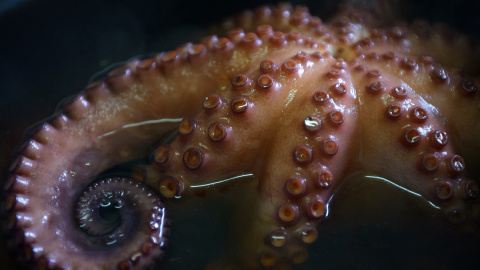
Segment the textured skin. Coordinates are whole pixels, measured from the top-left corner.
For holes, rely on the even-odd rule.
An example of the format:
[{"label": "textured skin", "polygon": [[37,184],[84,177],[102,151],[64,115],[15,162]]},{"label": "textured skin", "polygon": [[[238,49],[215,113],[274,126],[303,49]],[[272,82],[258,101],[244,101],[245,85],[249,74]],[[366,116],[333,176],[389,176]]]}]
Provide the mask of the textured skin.
[{"label": "textured skin", "polygon": [[[327,25],[308,14],[306,9],[281,5],[274,8],[261,8],[225,23],[226,27],[239,26],[246,30],[234,29],[224,38],[210,37],[195,45],[189,44],[144,60],[134,60],[110,72],[106,79],[92,83],[83,92],[64,104],[54,117],[37,128],[25,143],[12,167],[5,189],[8,193],[5,205],[10,214],[9,227],[24,239],[18,241],[35,263],[47,263],[49,267],[76,268],[77,261],[107,268],[94,260],[84,260],[85,253],[79,252],[75,260],[47,244],[63,225],[79,195],[99,174],[112,167],[146,155],[152,146],[161,142],[178,121],[170,119],[185,118],[180,124],[178,138],[154,151],[154,162],[145,168],[144,183],[167,198],[208,194],[209,184],[243,175],[252,175],[257,182],[258,190],[249,224],[238,222],[233,231],[242,235],[226,257],[211,266],[223,267],[239,264],[251,268],[266,266],[281,267],[303,262],[307,256],[306,246],[316,240],[318,223],[325,216],[330,198],[344,179],[356,174],[373,175],[387,179],[423,197],[445,212],[446,219],[458,225],[459,230],[478,232],[478,185],[470,179],[464,168],[473,168],[478,161],[480,123],[476,120],[479,102],[475,60],[479,53],[464,37],[453,34],[452,43],[438,42],[446,37],[425,25],[415,31],[403,26],[376,30],[372,18],[347,9]],[[113,255],[123,261],[132,255],[126,252]],[[240,105],[238,97],[248,101],[246,110]],[[286,237],[289,241],[273,240],[272,235]],[[322,102],[318,90],[328,94],[328,98]],[[218,107],[210,108],[215,98],[219,100]],[[406,96],[394,92],[402,86]],[[221,184],[227,187],[236,181]]]}]

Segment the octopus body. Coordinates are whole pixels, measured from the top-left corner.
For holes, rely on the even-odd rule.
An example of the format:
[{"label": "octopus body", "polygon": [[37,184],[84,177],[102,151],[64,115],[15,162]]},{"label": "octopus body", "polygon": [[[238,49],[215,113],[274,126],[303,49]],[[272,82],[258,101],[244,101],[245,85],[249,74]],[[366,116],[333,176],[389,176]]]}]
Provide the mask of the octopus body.
[{"label": "octopus body", "polygon": [[[197,196],[208,198],[214,190],[226,190],[245,181],[255,182],[255,194],[244,194],[245,202],[239,203],[232,232],[238,238],[230,244],[225,256],[210,264],[210,268],[282,269],[308,261],[308,246],[316,241],[321,233],[321,222],[335,209],[328,203],[345,180],[357,176],[385,179],[422,198],[444,213],[443,221],[456,230],[479,234],[479,184],[470,176],[478,174],[480,122],[477,118],[480,102],[477,75],[479,51],[463,36],[455,34],[449,43],[439,31],[421,22],[411,27],[402,24],[387,28],[376,26],[372,16],[347,8],[328,23],[309,14],[307,8],[282,4],[275,7],[263,7],[226,22],[227,37],[210,36],[197,44],[186,44],[174,50],[143,59],[134,59],[109,72],[105,78],[90,83],[84,91],[63,103],[55,114],[32,131],[19,151],[4,186],[6,226],[13,236],[12,241],[21,251],[24,261],[43,269],[138,269],[150,266],[164,255],[170,227],[166,202]],[[113,174],[109,169],[148,156],[151,163],[134,165],[131,172]]]}]

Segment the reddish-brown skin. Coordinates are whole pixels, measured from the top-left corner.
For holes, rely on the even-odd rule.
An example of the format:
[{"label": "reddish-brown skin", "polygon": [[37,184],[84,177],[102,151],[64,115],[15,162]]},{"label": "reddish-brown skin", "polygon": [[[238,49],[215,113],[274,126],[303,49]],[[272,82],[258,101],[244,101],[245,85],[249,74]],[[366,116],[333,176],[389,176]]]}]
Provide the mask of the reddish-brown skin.
[{"label": "reddish-brown skin", "polygon": [[[11,175],[5,187],[10,229],[20,236],[17,241],[33,263],[64,268],[114,268],[120,265],[140,269],[161,253],[163,234],[156,231],[157,240],[151,241],[147,232],[142,239],[107,258],[86,259],[88,252],[72,252],[80,247],[68,242],[72,228],[64,225],[81,192],[101,173],[114,166],[145,156],[151,147],[162,142],[172,128],[177,127],[178,135],[172,142],[156,147],[151,165],[140,167],[142,177],[134,177],[167,199],[201,195],[208,199],[208,190],[213,186],[228,187],[247,177],[256,180],[258,193],[254,198],[255,210],[238,208],[240,213],[248,210],[249,222],[237,222],[233,231],[240,235],[225,258],[213,263],[211,267],[244,266],[252,269],[266,267],[281,268],[304,262],[308,258],[307,246],[315,241],[319,233],[317,225],[331,209],[328,202],[344,179],[357,175],[367,175],[386,179],[423,197],[445,213],[445,222],[455,223],[459,230],[478,232],[479,213],[478,184],[467,173],[479,160],[480,143],[476,135],[480,133],[477,67],[471,59],[478,59],[479,51],[464,37],[453,33],[448,43],[438,30],[423,24],[415,30],[403,25],[387,28],[376,28],[373,17],[346,9],[327,24],[309,14],[306,8],[281,5],[248,12],[226,23],[227,27],[239,26],[228,33],[226,38],[210,37],[195,45],[189,44],[144,60],[134,60],[114,70],[104,79],[90,84],[83,92],[62,105],[54,117],[44,123],[29,137],[11,168]],[[52,238],[65,235],[65,244],[62,250],[51,244]],[[143,243],[150,245],[147,251],[141,249]],[[478,169],[470,172],[478,176]]]}]

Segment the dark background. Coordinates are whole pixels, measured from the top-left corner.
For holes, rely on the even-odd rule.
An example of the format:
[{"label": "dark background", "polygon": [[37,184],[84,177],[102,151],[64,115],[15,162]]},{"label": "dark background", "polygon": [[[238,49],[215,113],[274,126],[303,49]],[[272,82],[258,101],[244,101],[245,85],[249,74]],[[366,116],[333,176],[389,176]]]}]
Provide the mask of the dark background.
[{"label": "dark background", "polygon": [[[138,55],[169,50],[180,44],[190,41],[197,41],[208,32],[208,27],[228,16],[260,5],[281,1],[262,1],[244,0],[239,2],[201,1],[186,0],[174,1],[119,0],[77,1],[46,0],[30,1],[4,1],[0,2],[0,123],[3,129],[0,133],[3,142],[17,139],[16,127],[23,124],[22,131],[29,124],[40,120],[51,114],[59,102],[67,96],[82,90],[92,76],[110,65],[121,62]],[[399,17],[406,18],[408,22],[414,18],[422,18],[434,21],[442,21],[454,28],[475,35],[480,24],[480,17],[475,14],[478,9],[473,8],[470,1],[463,0],[411,1],[406,0],[398,11]],[[312,13],[325,18],[332,12],[337,1],[327,0],[306,1],[292,1],[292,3],[308,6]],[[28,123],[22,123],[26,117]]]},{"label": "dark background", "polygon": [[[82,90],[92,76],[110,65],[124,61],[134,56],[173,49],[177,45],[190,41],[197,41],[208,32],[209,26],[230,15],[265,4],[281,2],[252,0],[232,1],[196,1],[190,0],[170,1],[122,0],[73,1],[55,0],[19,1],[8,1],[2,0],[0,6],[0,183],[4,180],[14,149],[19,145],[23,132],[32,124],[52,114],[57,104],[64,98]],[[458,0],[439,0],[435,1],[397,1],[404,3],[398,11],[399,16],[409,21],[415,18],[421,18],[433,21],[442,21],[454,28],[477,37],[480,24],[480,17],[476,14],[479,10],[474,1]],[[292,1],[290,2],[308,6],[313,14],[325,19],[333,11],[337,1],[328,0],[306,1]],[[0,262],[8,261],[10,253],[0,248]]]}]

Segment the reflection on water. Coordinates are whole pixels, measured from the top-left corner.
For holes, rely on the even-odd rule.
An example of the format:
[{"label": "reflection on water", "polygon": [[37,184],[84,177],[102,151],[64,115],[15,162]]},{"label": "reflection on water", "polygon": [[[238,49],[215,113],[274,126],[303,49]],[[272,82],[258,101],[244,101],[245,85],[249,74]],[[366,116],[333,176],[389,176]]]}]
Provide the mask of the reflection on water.
[{"label": "reflection on water", "polygon": [[[171,36],[159,35],[161,41],[147,47],[144,35],[148,32],[144,29],[138,30],[139,20],[148,17],[141,11],[136,18],[130,9],[118,21],[111,17],[122,13],[123,5],[114,9],[104,4],[100,6],[96,0],[94,12],[76,3],[74,14],[61,12],[61,17],[45,16],[36,9],[28,15],[18,16],[27,27],[9,25],[17,35],[7,35],[3,42],[11,45],[4,52],[2,73],[5,77],[0,112],[0,149],[0,165],[3,176],[12,156],[13,149],[18,146],[23,132],[31,123],[51,115],[60,98],[81,90],[90,75],[99,70],[98,59],[116,59],[109,62],[122,60],[144,51],[159,51],[157,44],[172,40]],[[455,227],[445,221],[441,212],[422,199],[387,183],[362,177],[350,178],[331,200],[329,217],[318,225],[319,237],[309,250],[309,259],[299,269],[448,269],[460,269],[480,262],[480,236],[455,231]],[[226,192],[210,192],[207,198],[193,198],[168,202],[168,214],[172,220],[172,230],[166,254],[156,269],[203,269],[208,262],[221,256],[229,240],[229,230],[235,210],[244,198],[244,194],[255,194],[255,182],[251,182],[231,188]],[[171,12],[171,17],[157,15],[165,9],[153,8],[136,1],[135,5],[151,12],[150,17],[181,20],[186,19],[188,10],[205,18],[213,18],[189,7],[181,12]],[[103,33],[110,28],[106,21],[121,29],[132,29],[124,34],[129,38],[112,39]],[[476,10],[471,8],[457,22],[475,26],[470,22],[479,16],[468,16]],[[0,265],[11,259],[6,251],[0,249]],[[214,13],[227,14],[215,8]],[[171,1],[157,1],[157,3],[171,3]],[[419,13],[426,9],[414,8]],[[164,27],[172,25],[155,23]],[[180,43],[175,41],[168,48]],[[42,17],[40,23],[36,15]],[[102,29],[101,33],[93,29]]]},{"label": "reflection on water", "polygon": [[[479,233],[473,234],[458,231],[454,225],[449,224],[443,216],[442,212],[425,199],[388,182],[382,181],[372,177],[356,176],[345,181],[339,191],[335,193],[329,205],[330,213],[327,219],[323,220],[318,226],[319,236],[316,242],[309,247],[309,257],[306,262],[294,268],[299,269],[339,269],[460,269],[480,263],[480,258],[477,253],[480,248],[480,240]],[[245,194],[256,194],[256,181],[249,181],[231,188],[224,192],[212,191],[207,193],[207,197],[198,197],[167,202],[168,216],[172,219],[171,234],[165,256],[156,269],[203,269],[210,262],[221,257],[228,248],[227,242],[232,241],[229,231],[234,215],[244,212],[234,210],[241,205],[245,198]]]}]

